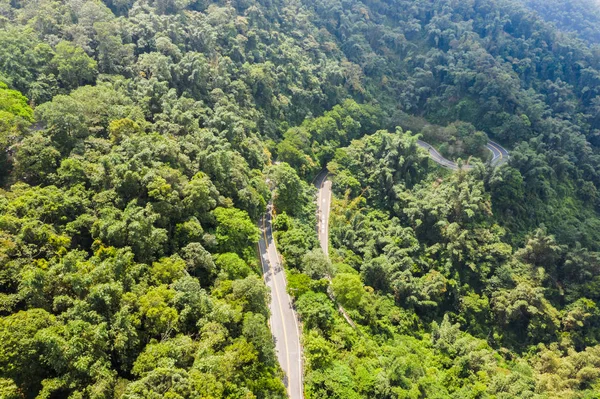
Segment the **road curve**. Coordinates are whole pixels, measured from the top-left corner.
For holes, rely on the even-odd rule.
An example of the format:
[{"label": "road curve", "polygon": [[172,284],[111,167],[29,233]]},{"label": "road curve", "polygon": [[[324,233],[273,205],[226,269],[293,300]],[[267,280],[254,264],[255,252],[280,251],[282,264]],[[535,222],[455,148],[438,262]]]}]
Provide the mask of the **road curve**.
[{"label": "road curve", "polygon": [[[431,159],[443,167],[454,170],[460,169],[456,163],[445,158],[432,146],[428,143],[419,139],[417,141],[417,145],[427,150]],[[497,143],[489,140],[485,147],[491,152],[493,156],[490,162],[493,166],[497,166],[507,161],[509,157],[509,152]],[[465,164],[462,169],[468,170],[472,168],[472,165]]]},{"label": "road curve", "polygon": [[508,151],[499,144],[493,141],[489,140],[486,146],[492,153],[493,157],[490,163],[495,166],[507,161],[509,159],[509,155]]},{"label": "road curve", "polygon": [[274,338],[278,360],[285,374],[284,382],[290,399],[303,399],[303,382],[302,349],[300,341],[300,333],[297,316],[292,306],[292,301],[286,290],[286,284],[285,272],[281,264],[273,236],[272,223],[272,204],[269,204],[266,213],[261,220],[261,236],[259,242],[259,252],[264,280],[271,292],[270,311],[271,315],[269,321],[272,334]]},{"label": "road curve", "polygon": [[[332,181],[327,179],[329,171],[325,167],[315,178],[314,183],[318,190],[317,199],[317,230],[319,242],[324,253],[328,258],[329,232],[329,226],[330,208],[332,196]],[[338,303],[338,311],[353,328],[357,327],[353,321],[342,306]],[[335,302],[335,298],[331,289],[327,291],[331,299]],[[331,284],[331,276],[327,276],[327,277]]]}]

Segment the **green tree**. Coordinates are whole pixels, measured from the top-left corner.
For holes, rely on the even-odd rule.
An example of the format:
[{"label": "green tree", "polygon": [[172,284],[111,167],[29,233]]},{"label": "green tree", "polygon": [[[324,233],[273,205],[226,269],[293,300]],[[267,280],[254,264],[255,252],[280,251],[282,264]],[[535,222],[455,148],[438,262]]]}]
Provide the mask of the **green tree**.
[{"label": "green tree", "polygon": [[224,273],[227,278],[232,280],[237,279],[244,278],[252,273],[252,269],[248,266],[246,262],[235,253],[226,253],[224,254],[219,254],[215,259],[215,264],[220,271]]},{"label": "green tree", "polygon": [[323,293],[308,292],[300,297],[296,302],[299,315],[307,329],[318,328],[327,333],[332,326],[335,313],[334,309],[327,295]]},{"label": "green tree", "polygon": [[233,252],[241,255],[252,245],[257,243],[259,238],[259,228],[253,224],[247,213],[241,210],[233,208],[226,208],[218,207],[213,212],[217,222],[216,238],[220,248],[223,252]]},{"label": "green tree", "polygon": [[149,343],[138,357],[133,366],[132,372],[136,375],[146,375],[162,365],[165,366],[181,368],[188,368],[193,364],[195,347],[194,343],[190,337],[182,335],[181,335],[158,342],[154,340]]},{"label": "green tree", "polygon": [[307,197],[305,193],[306,189],[303,183],[298,176],[295,170],[286,163],[281,163],[272,166],[269,172],[269,177],[273,182],[275,189],[273,202],[277,212],[284,212],[292,216],[296,216],[300,214],[307,202]]},{"label": "green tree", "polygon": [[[42,380],[50,375],[41,362],[36,339],[36,333],[55,324],[56,320],[54,316],[41,309],[33,309],[25,311],[21,311],[5,317],[0,318],[0,334],[3,344],[0,350],[0,371],[4,377],[12,379],[18,387],[24,387],[24,394],[33,394],[40,389]],[[9,382],[5,389],[11,391]]]},{"label": "green tree", "polygon": [[275,353],[275,347],[271,333],[268,328],[265,317],[261,314],[246,313],[243,320],[242,334],[248,341],[254,345],[258,352],[260,361],[264,363],[267,367],[271,367],[275,365],[276,358]]},{"label": "green tree", "polygon": [[61,41],[56,45],[55,54],[51,62],[51,66],[53,69],[61,86],[67,90],[71,90],[82,85],[87,84],[94,83],[97,73],[97,65],[96,61],[89,57],[82,48],[78,47],[67,41]]},{"label": "green tree", "polygon": [[143,317],[144,326],[151,337],[159,338],[165,338],[177,331],[178,325],[178,313],[176,309],[171,306],[169,306],[176,293],[165,285],[151,288],[143,295],[139,299],[140,312]]},{"label": "green tree", "polygon": [[351,309],[356,309],[358,308],[365,293],[362,282],[359,275],[344,273],[340,273],[335,276],[332,281],[332,287],[336,298],[342,305]]},{"label": "green tree", "polygon": [[10,147],[20,140],[26,130],[33,121],[33,111],[27,103],[27,99],[19,92],[15,90],[10,90],[6,84],[0,81],[0,166],[2,171],[0,178],[4,176],[8,169],[8,160],[6,155]]},{"label": "green tree", "polygon": [[55,172],[59,165],[60,153],[54,146],[50,138],[38,132],[26,138],[17,145],[14,170],[16,176],[28,183],[34,185],[42,183],[48,183],[50,176]]},{"label": "green tree", "polygon": [[302,268],[303,272],[314,279],[318,279],[326,277],[332,275],[332,267],[331,263],[327,257],[324,253],[321,248],[316,248],[306,253],[302,258]]},{"label": "green tree", "polygon": [[268,316],[269,311],[267,305],[267,303],[270,297],[270,292],[261,279],[261,278],[255,275],[251,275],[243,279],[234,280],[231,285],[233,297],[237,300],[241,301],[244,311],[262,314],[264,317]]},{"label": "green tree", "polygon": [[0,396],[7,399],[20,399],[23,397],[22,393],[13,380],[4,378],[0,378]]},{"label": "green tree", "polygon": [[192,242],[181,249],[181,257],[186,261],[187,269],[191,274],[199,277],[202,283],[207,284],[216,271],[216,266],[210,253],[198,242]]}]

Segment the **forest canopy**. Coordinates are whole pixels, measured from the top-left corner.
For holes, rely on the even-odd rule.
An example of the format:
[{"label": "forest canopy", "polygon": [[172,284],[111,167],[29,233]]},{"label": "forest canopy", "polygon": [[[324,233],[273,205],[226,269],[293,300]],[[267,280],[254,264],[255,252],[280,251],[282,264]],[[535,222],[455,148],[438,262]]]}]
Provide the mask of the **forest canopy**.
[{"label": "forest canopy", "polygon": [[[0,398],[282,398],[287,395],[269,327],[269,295],[256,253],[260,219],[272,199],[277,216],[272,224],[287,274],[288,289],[301,320],[306,398],[594,398],[600,390],[600,173],[600,7],[591,0],[553,1],[529,0],[84,0],[0,1]],[[312,179],[327,166],[334,186],[328,258],[318,246]],[[437,147],[446,157],[473,165],[471,171],[451,172],[436,166],[416,144],[419,137]],[[508,162],[495,168],[484,145],[491,139],[511,150]],[[352,326],[338,312],[338,304],[347,310]]]}]

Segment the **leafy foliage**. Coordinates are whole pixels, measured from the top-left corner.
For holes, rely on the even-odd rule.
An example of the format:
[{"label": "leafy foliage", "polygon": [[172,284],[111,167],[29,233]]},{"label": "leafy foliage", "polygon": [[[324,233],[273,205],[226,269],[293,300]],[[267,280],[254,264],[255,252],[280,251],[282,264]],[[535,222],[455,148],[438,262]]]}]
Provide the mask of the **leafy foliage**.
[{"label": "leafy foliage", "polygon": [[[598,15],[587,1],[487,0],[467,1],[361,0],[191,1],[187,0],[85,1],[0,1],[0,340],[0,396],[10,398],[48,397],[93,398],[276,398],[286,396],[268,327],[268,291],[260,278],[255,251],[258,220],[274,197],[276,238],[288,273],[289,290],[304,324],[305,391],[308,398],[497,397],[591,397],[599,391],[600,261],[599,173],[600,79],[597,40]],[[311,181],[326,164],[333,175],[335,198],[330,229],[330,260],[318,248]],[[435,167],[415,143],[419,136],[432,142],[448,157],[471,159],[472,172],[452,174]],[[512,149],[509,163],[496,169],[485,164],[488,136]],[[336,309],[342,303],[356,324],[350,327]]]}]

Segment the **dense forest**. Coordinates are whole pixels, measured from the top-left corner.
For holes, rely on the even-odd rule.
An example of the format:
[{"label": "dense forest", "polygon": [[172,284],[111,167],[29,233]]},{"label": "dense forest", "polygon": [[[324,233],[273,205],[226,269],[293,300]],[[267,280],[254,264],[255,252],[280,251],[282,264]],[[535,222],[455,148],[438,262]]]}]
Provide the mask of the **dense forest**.
[{"label": "dense forest", "polygon": [[[286,392],[269,327],[269,292],[262,279],[256,247],[259,237],[258,221],[272,197],[277,215],[273,226],[288,275],[288,289],[302,321],[306,398],[597,398],[600,391],[600,10],[592,1],[489,0],[0,0],[0,398],[41,398],[283,398]],[[332,174],[334,193],[329,259],[317,243],[313,179],[326,166]],[[436,145],[448,157],[474,165],[471,171],[452,172],[436,166],[415,143],[419,136]],[[510,149],[509,162],[493,168],[484,147],[489,137]],[[346,323],[332,297],[346,308],[355,325]]]},{"label": "dense forest", "polygon": [[538,13],[543,19],[556,24],[561,30],[578,33],[581,39],[594,43],[600,43],[600,9],[598,2],[594,0],[562,1],[556,0],[524,0],[525,5]]}]

